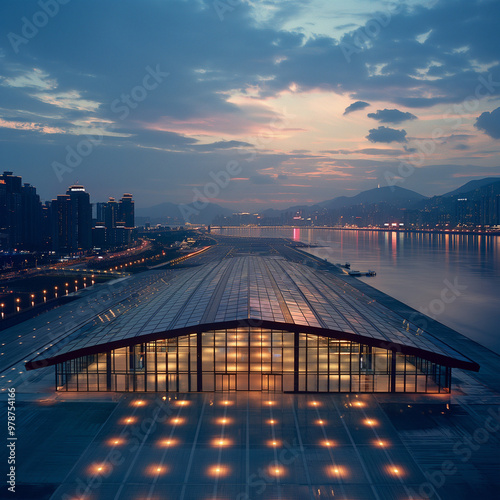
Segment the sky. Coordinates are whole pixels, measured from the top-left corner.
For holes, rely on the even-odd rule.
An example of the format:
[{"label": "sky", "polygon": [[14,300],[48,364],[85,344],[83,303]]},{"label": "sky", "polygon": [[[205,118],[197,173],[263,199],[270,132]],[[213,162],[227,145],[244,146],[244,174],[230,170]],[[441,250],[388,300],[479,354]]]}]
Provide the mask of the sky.
[{"label": "sky", "polygon": [[14,172],[36,187],[42,199],[47,201],[77,182],[84,185],[95,203],[131,191],[138,207],[149,207],[163,202],[184,203],[209,200],[232,210],[251,211],[314,203],[380,186],[395,185],[429,196],[447,192],[473,179],[500,175],[500,29],[500,0],[420,0],[389,2],[378,0],[95,0],[2,0],[0,7],[0,169]]}]

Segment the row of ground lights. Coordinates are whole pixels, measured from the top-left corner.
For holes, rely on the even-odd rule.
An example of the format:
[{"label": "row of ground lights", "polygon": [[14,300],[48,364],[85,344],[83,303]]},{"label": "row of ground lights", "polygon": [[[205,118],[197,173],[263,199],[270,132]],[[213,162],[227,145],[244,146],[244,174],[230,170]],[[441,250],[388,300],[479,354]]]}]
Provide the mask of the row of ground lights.
[{"label": "row of ground lights", "polygon": [[[22,310],[21,305],[21,298],[15,298],[16,312],[20,312]],[[92,275],[91,283],[89,286],[84,276],[83,280],[83,288],[94,285],[95,284],[94,275]],[[5,303],[0,303],[0,310],[1,318],[4,319],[5,317]],[[31,307],[35,307],[35,302],[36,294],[31,292],[30,297],[30,301]],[[47,302],[47,297],[48,291],[43,289],[43,292],[38,292],[43,294],[43,299],[37,303]],[[53,298],[59,298],[59,286],[54,286]],[[70,293],[70,284],[65,282],[64,294],[67,295]],[[74,291],[78,291],[78,280],[75,280],[74,283]]]},{"label": "row of ground lights", "polygon": [[[349,476],[348,468],[340,465],[328,465],[325,470],[329,477],[341,479]],[[231,474],[231,469],[228,465],[218,464],[209,467],[206,472],[207,476],[214,477],[223,477]],[[280,464],[274,463],[266,467],[270,477],[283,477],[287,476],[287,469]],[[162,464],[148,466],[146,473],[155,476],[168,473],[168,467]],[[105,474],[108,470],[107,464],[104,462],[91,465],[89,472],[93,474]],[[231,439],[218,437],[211,441],[212,447],[230,447],[233,443]],[[162,447],[173,447],[181,444],[178,439],[171,438],[159,440],[158,445]],[[402,469],[398,466],[390,465],[384,468],[389,475],[400,477],[404,474]],[[122,437],[108,439],[107,444],[113,447],[127,444]],[[138,418],[134,416],[121,418],[119,423],[123,425],[131,425],[138,422]],[[371,418],[365,418],[362,423],[371,428],[377,427],[380,422]],[[222,417],[215,420],[218,425],[230,425],[235,421],[228,417]],[[187,420],[182,417],[173,417],[169,422],[175,426],[184,424]],[[282,447],[282,442],[277,439],[266,440],[267,447]],[[388,443],[377,438],[372,444],[377,447],[382,448],[388,447]],[[322,447],[330,448],[335,446],[334,441],[326,439],[321,442]],[[323,428],[328,425],[327,419],[319,418],[315,423]],[[137,407],[146,405],[146,401],[138,400],[130,404]],[[176,405],[182,407],[191,404],[186,400],[176,401]],[[235,403],[226,399],[219,404],[227,407]],[[267,425],[275,425],[279,422],[273,418],[266,421]],[[309,405],[316,408],[320,407],[321,403],[313,400]],[[364,403],[356,402],[350,406],[364,407]],[[268,400],[265,404],[271,406],[277,403]]]}]

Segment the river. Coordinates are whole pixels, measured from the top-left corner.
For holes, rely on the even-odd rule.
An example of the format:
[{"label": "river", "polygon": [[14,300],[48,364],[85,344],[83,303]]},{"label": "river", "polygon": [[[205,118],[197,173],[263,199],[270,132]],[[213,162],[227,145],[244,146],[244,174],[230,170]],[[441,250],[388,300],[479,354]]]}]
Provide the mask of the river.
[{"label": "river", "polygon": [[500,353],[500,236],[343,230],[311,228],[257,228],[225,228],[214,232],[228,235],[260,237],[282,237],[320,246],[308,249],[313,254],[334,263],[351,262],[351,268],[362,271],[373,270],[378,274],[374,277],[359,278],[376,288],[392,296],[496,352]]}]

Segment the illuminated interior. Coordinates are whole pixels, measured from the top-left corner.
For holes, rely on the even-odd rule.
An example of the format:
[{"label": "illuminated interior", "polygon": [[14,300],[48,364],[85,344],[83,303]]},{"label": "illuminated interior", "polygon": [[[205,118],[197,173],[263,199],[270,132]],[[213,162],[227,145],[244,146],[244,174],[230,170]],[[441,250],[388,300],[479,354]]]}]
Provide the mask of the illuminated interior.
[{"label": "illuminated interior", "polygon": [[240,328],[213,330],[123,347],[103,353],[83,356],[56,365],[57,390],[74,391],[174,392],[229,391],[316,392],[390,392],[435,393],[450,392],[451,369],[422,358],[346,340],[342,340],[304,333],[244,326]]}]

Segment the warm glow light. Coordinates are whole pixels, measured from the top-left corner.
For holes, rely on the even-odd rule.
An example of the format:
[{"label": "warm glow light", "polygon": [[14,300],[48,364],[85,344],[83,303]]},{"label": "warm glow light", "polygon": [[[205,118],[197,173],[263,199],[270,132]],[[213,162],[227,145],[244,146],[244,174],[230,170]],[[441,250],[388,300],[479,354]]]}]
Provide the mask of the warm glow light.
[{"label": "warm glow light", "polygon": [[269,465],[268,472],[270,476],[279,477],[283,477],[285,474],[285,468],[279,465],[274,464],[270,466]]},{"label": "warm glow light", "polygon": [[233,402],[231,401],[226,400],[224,401],[220,404],[227,406],[229,406],[233,404]]},{"label": "warm glow light", "polygon": [[267,401],[266,404],[270,406],[275,405],[275,401]]},{"label": "warm glow light", "polygon": [[326,472],[329,477],[334,478],[346,478],[348,475],[347,469],[345,467],[336,465],[335,466],[331,466],[327,467]]},{"label": "warm glow light", "polygon": [[124,444],[125,440],[121,438],[110,438],[107,442],[108,445],[111,446],[119,446]]},{"label": "warm glow light", "polygon": [[121,419],[119,423],[124,425],[129,424],[135,423],[137,420],[137,418],[135,417],[123,417],[125,418]]},{"label": "warm glow light", "polygon": [[404,475],[404,473],[403,469],[399,466],[391,465],[387,465],[385,468],[386,472],[388,475],[400,477]]},{"label": "warm glow light", "polygon": [[138,401],[134,401],[130,404],[133,406],[139,406],[137,407],[145,405],[145,401],[141,400],[136,400]]},{"label": "warm glow light", "polygon": [[190,402],[186,400],[180,400],[182,401],[177,401],[177,405],[180,406],[186,406],[190,404]]},{"label": "warm glow light", "polygon": [[213,447],[221,447],[230,446],[232,443],[230,439],[226,438],[214,438],[211,443]]},{"label": "warm glow light", "polygon": [[273,419],[271,419],[267,421],[268,424],[273,425],[277,423],[277,421]]},{"label": "warm glow light", "polygon": [[172,447],[177,445],[178,444],[178,440],[169,438],[170,439],[164,439],[159,442],[158,445],[162,447]]},{"label": "warm glow light", "polygon": [[326,440],[322,442],[322,445],[325,447],[330,447],[334,446],[334,443],[330,440]]},{"label": "warm glow light", "polygon": [[171,420],[172,424],[178,425],[183,424],[185,420],[184,418],[176,417]]},{"label": "warm glow light", "polygon": [[311,401],[313,402],[310,402],[310,406],[316,407],[321,406],[319,402],[315,401]]},{"label": "warm glow light", "polygon": [[378,425],[378,422],[376,420],[372,419],[366,419],[365,421],[364,419],[364,424],[368,426],[374,426]]},{"label": "warm glow light", "polygon": [[374,440],[374,445],[378,446],[379,447],[385,447],[387,446],[387,442],[385,442],[381,440],[376,440],[375,442]]},{"label": "warm glow light", "polygon": [[267,445],[270,447],[274,447],[281,446],[281,442],[282,441],[274,439],[276,440],[271,440],[267,441]]},{"label": "warm glow light", "polygon": [[363,407],[366,405],[363,402],[357,401],[352,404],[355,406],[359,407]]},{"label": "warm glow light", "polygon": [[88,470],[88,471],[91,475],[95,475],[104,474],[108,471],[109,467],[110,467],[108,463],[103,462],[101,463],[95,463],[90,466]]},{"label": "warm glow light", "polygon": [[163,465],[150,465],[146,470],[146,475],[154,477],[158,475],[167,473],[167,467]]},{"label": "warm glow light", "polygon": [[209,468],[207,472],[209,476],[214,477],[218,477],[227,476],[230,472],[230,468],[227,466],[223,465],[219,465],[217,466],[213,466]]},{"label": "warm glow light", "polygon": [[229,424],[233,421],[229,418],[220,418],[216,421],[218,424],[225,425]]},{"label": "warm glow light", "polygon": [[316,423],[319,425],[323,425],[326,423],[322,420],[318,420]]}]

